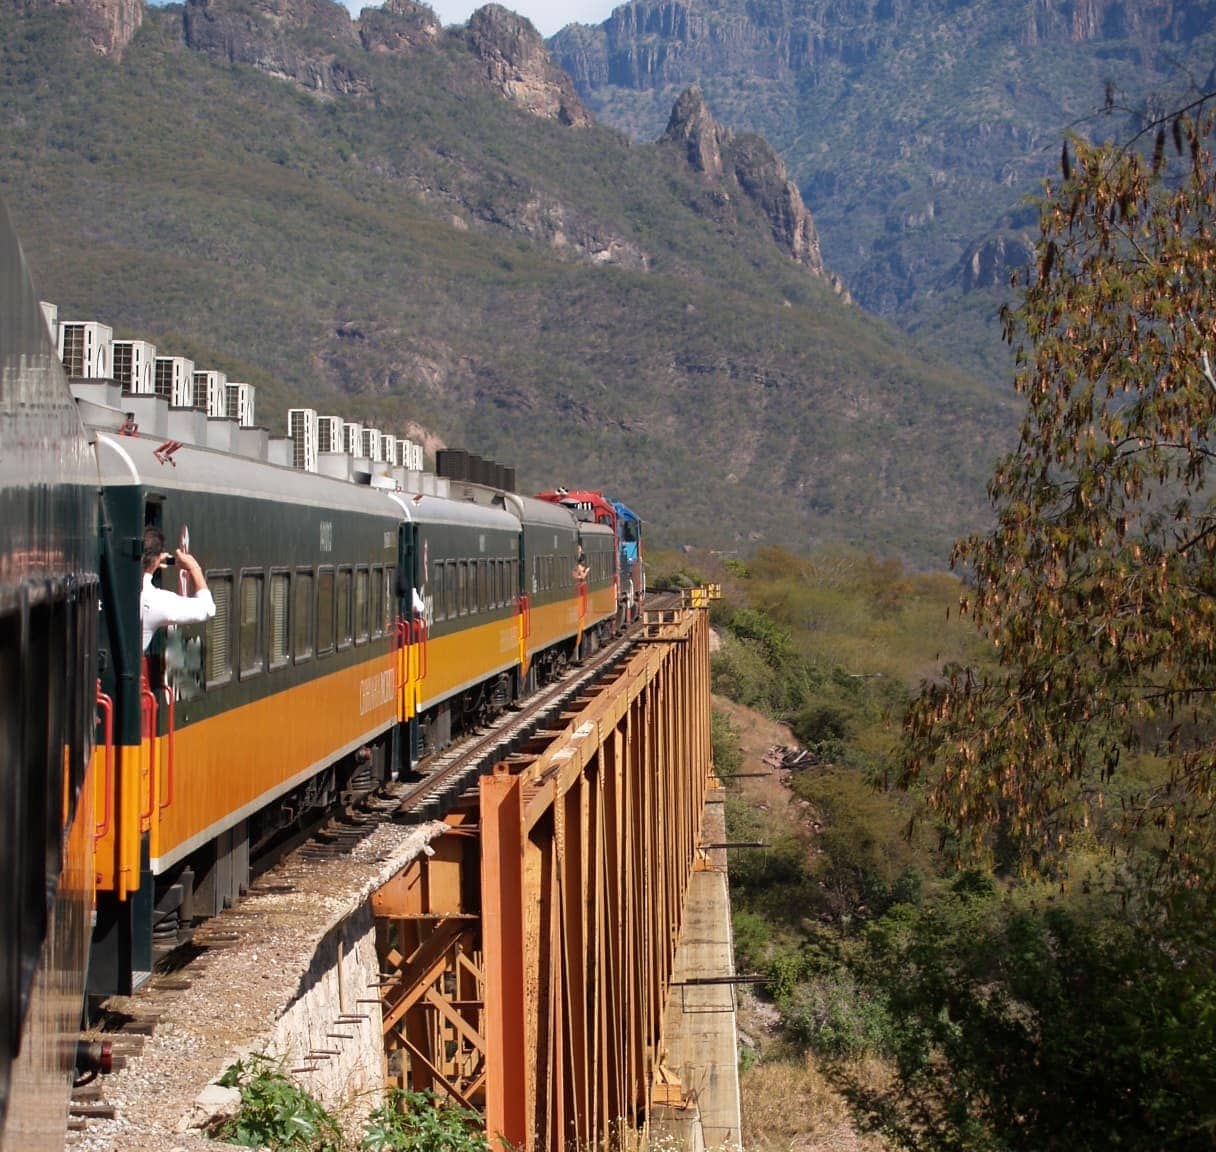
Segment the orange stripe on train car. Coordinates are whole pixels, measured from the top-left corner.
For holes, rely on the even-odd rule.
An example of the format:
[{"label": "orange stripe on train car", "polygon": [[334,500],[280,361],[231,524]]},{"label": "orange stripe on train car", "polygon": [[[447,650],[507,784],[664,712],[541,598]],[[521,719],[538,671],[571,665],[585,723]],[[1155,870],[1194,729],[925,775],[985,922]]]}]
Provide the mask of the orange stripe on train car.
[{"label": "orange stripe on train car", "polygon": [[169,796],[164,755],[158,757],[158,798],[152,867],[157,873],[341,756],[392,726],[397,716],[397,663],[391,651],[371,659],[179,729],[176,738],[172,803],[161,809],[160,802]]}]

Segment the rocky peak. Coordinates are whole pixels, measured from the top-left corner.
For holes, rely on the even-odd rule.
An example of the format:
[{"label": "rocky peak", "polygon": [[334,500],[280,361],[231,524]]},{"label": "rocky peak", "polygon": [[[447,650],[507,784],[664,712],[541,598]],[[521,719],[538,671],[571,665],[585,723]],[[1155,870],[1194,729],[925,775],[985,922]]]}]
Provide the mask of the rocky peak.
[{"label": "rocky peak", "polygon": [[142,22],[146,7],[146,0],[33,0],[27,7],[67,8],[71,10],[94,50],[100,54],[119,56],[133,37]]},{"label": "rocky peak", "polygon": [[413,0],[387,0],[381,8],[363,8],[358,23],[359,35],[364,47],[371,52],[383,52],[408,54],[437,42],[442,32],[442,24],[432,9]]},{"label": "rocky peak", "polygon": [[191,49],[231,63],[249,65],[322,94],[358,94],[371,87],[352,62],[361,44],[347,10],[332,0],[187,0],[183,15],[184,40]]},{"label": "rocky peak", "polygon": [[679,146],[693,170],[715,178],[722,176],[722,142],[730,139],[730,133],[715,122],[705,103],[699,86],[694,85],[683,92],[674,105],[664,134],[663,139]]},{"label": "rocky peak", "polygon": [[851,299],[842,281],[824,267],[816,226],[782,160],[768,142],[754,133],[736,135],[713,119],[698,86],[694,86],[684,91],[675,103],[661,143],[678,149],[687,165],[723,193],[718,198],[719,205],[730,205],[735,190],[748,200],[768,222],[775,242],[796,262],[830,283],[838,294]]},{"label": "rocky peak", "polygon": [[535,115],[556,120],[569,126],[586,127],[592,122],[576,92],[570,77],[555,65],[541,37],[529,21],[497,4],[490,4],[475,11],[471,16],[465,36],[471,51],[483,64],[488,78],[509,100]]}]

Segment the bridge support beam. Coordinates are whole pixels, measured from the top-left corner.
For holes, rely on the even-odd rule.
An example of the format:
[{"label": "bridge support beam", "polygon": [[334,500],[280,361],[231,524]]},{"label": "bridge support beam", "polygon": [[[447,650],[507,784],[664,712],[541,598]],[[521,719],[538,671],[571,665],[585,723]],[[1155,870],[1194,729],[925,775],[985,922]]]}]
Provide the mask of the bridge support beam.
[{"label": "bridge support beam", "polygon": [[704,598],[697,607],[647,614],[644,639],[622,672],[583,701],[567,727],[538,755],[513,757],[481,781],[481,904],[485,992],[487,1136],[528,1152],[563,1152],[567,1148],[615,1147],[627,1141],[626,1132],[644,1128],[662,1057],[662,1025],[686,891],[697,858],[701,818],[711,771],[708,626]]}]

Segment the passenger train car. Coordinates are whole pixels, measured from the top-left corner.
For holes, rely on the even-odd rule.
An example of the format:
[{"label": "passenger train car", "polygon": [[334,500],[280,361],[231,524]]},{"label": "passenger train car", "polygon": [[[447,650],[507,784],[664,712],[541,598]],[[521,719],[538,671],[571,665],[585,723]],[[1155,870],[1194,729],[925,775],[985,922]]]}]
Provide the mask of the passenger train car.
[{"label": "passenger train car", "polygon": [[97,671],[95,642],[99,594],[95,528],[97,467],[26,273],[20,248],[4,207],[0,204],[0,843],[0,1148],[7,1149],[62,1148],[79,1027],[93,890],[94,782],[91,776]]},{"label": "passenger train car", "polygon": [[[6,216],[0,218],[0,518],[0,739],[4,746],[0,845],[0,1149],[61,1146],[85,985],[96,995],[131,992],[150,974],[158,952],[178,943],[193,922],[223,909],[246,888],[257,851],[313,814],[410,773],[460,732],[485,721],[603,642],[618,627],[621,571],[618,526],[488,484],[457,486],[449,495],[303,472],[164,435],[166,400],[144,397],[144,430],[112,380],[67,381],[51,346]],[[152,527],[199,558],[217,610],[207,622],[163,628],[144,652],[139,609],[144,531]],[[176,589],[179,573],[169,567],[156,580]]]},{"label": "passenger train car", "polygon": [[[484,488],[470,501],[345,482],[181,443],[174,448],[123,426],[116,410],[108,428],[94,430],[101,483],[101,573],[105,591],[100,640],[103,690],[115,700],[114,800],[104,808],[97,847],[98,919],[89,989],[97,993],[133,989],[151,972],[158,944],[175,945],[183,926],[230,905],[249,883],[251,857],[307,815],[406,773],[460,732],[484,722],[597,644],[615,626],[615,592],[605,564],[594,577],[574,579],[580,547],[602,553],[606,534],[546,502]],[[186,540],[204,568],[217,613],[205,623],[171,628],[141,654],[139,611],[142,534],[151,525],[171,544]]]},{"label": "passenger train car", "polygon": [[585,532],[593,531],[589,525],[595,525],[600,531],[609,530],[614,543],[611,561],[620,614],[623,621],[636,619],[645,591],[645,575],[641,547],[641,519],[623,503],[607,499],[600,491],[558,489],[540,493],[540,499],[562,506],[581,523]]}]

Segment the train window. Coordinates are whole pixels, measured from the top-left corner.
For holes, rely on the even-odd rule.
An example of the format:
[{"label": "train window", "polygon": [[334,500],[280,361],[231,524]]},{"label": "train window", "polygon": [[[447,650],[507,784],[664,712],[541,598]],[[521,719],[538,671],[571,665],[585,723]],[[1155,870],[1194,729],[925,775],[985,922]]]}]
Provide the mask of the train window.
[{"label": "train window", "polygon": [[238,620],[240,673],[242,678],[259,673],[263,670],[265,661],[263,627],[263,594],[264,576],[260,573],[250,573],[241,575],[239,614]]},{"label": "train window", "polygon": [[458,615],[459,609],[458,605],[457,562],[448,560],[445,565],[445,601],[447,618],[451,619]]},{"label": "train window", "polygon": [[495,603],[498,608],[506,604],[506,593],[505,589],[506,581],[505,575],[506,565],[503,559],[494,560]]},{"label": "train window", "polygon": [[383,573],[383,630],[386,635],[392,632],[395,615],[395,567],[387,566]]},{"label": "train window", "polygon": [[291,652],[290,611],[291,607],[290,588],[290,575],[286,572],[272,572],[270,578],[270,635],[269,650],[270,664],[273,669],[289,663]]},{"label": "train window", "polygon": [[430,589],[432,600],[432,616],[434,620],[441,620],[446,618],[446,609],[444,571],[444,565],[439,561],[431,565],[430,582]]},{"label": "train window", "polygon": [[294,593],[292,615],[293,648],[297,664],[308,659],[313,655],[313,592],[314,578],[311,570],[297,569],[294,580]]},{"label": "train window", "polygon": [[351,612],[352,570],[348,567],[338,568],[336,588],[336,642],[339,649],[350,646],[352,639],[352,616]]},{"label": "train window", "polygon": [[206,572],[206,580],[216,607],[215,615],[207,620],[205,628],[205,642],[206,686],[210,688],[230,681],[232,676],[231,641],[231,629],[232,575]]},{"label": "train window", "polygon": [[461,615],[468,614],[468,566],[466,561],[460,561],[457,565],[457,612]]},{"label": "train window", "polygon": [[375,566],[371,570],[369,579],[370,583],[369,620],[371,636],[376,637],[385,632],[383,605],[384,588],[383,571],[380,566]]},{"label": "train window", "polygon": [[317,578],[316,644],[317,655],[326,655],[334,650],[334,569],[327,567],[319,570]]},{"label": "train window", "polygon": [[364,643],[368,639],[369,629],[369,571],[365,568],[360,568],[355,570],[354,579],[354,639],[356,643]]}]

